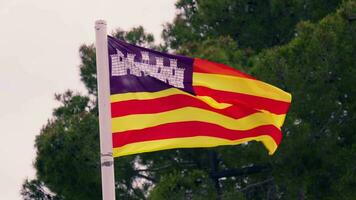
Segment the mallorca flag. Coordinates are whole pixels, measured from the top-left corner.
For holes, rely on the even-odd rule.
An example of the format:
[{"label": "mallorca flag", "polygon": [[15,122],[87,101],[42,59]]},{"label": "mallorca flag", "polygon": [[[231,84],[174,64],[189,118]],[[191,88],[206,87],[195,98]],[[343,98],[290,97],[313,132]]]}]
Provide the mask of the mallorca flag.
[{"label": "mallorca flag", "polygon": [[271,154],[275,152],[282,138],[281,128],[291,101],[291,95],[273,86],[258,80],[246,74],[224,65],[204,60],[163,53],[137,46],[109,37],[108,40],[110,77],[113,153],[114,157],[146,152],[177,148],[212,147],[222,145],[235,145],[254,140],[262,142]]}]

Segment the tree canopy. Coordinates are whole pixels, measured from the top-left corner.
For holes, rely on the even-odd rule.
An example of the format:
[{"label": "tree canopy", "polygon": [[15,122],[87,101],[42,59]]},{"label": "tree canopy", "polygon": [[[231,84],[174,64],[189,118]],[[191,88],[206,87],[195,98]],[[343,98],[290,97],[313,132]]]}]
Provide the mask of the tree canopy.
[{"label": "tree canopy", "polygon": [[[272,156],[268,156],[262,145],[252,142],[244,145],[202,149],[178,149],[121,157],[115,160],[116,199],[148,199],[153,200],[176,199],[219,199],[223,200],[278,199],[353,199],[356,195],[356,124],[356,87],[356,56],[356,1],[291,1],[273,0],[269,1],[233,0],[216,1],[208,0],[179,0],[176,4],[178,14],[173,22],[166,24],[162,34],[166,44],[155,46],[153,36],[140,27],[135,28],[127,32],[117,29],[112,36],[140,45],[220,62],[249,73],[259,79],[275,85],[291,93],[294,98],[283,129],[284,137],[278,151]],[[88,90],[88,95],[78,94],[71,91],[55,95],[60,104],[53,112],[52,118],[44,125],[35,141],[37,152],[34,164],[37,174],[36,179],[24,181],[21,192],[24,199],[73,199],[77,200],[101,199],[98,120],[97,116],[95,52],[93,45],[82,45],[79,50],[82,63],[80,66],[81,78]]]},{"label": "tree canopy", "polygon": [[179,12],[173,23],[167,23],[163,32],[163,36],[167,44],[173,49],[179,49],[186,46],[189,46],[191,41],[201,42],[209,38],[230,37],[235,41],[241,49],[247,49],[259,51],[265,48],[287,43],[295,35],[295,25],[300,21],[305,20],[318,21],[329,13],[335,11],[335,8],[340,4],[341,0],[332,0],[328,1],[318,0],[307,1],[301,0],[290,1],[274,0],[267,1],[261,0],[222,0],[218,1],[210,0],[180,0],[175,4]]}]

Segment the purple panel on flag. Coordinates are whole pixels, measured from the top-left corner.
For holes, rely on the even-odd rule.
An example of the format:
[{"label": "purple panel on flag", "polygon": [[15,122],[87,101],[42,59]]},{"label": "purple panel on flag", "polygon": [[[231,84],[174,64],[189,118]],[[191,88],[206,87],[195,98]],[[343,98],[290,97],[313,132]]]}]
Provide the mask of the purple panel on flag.
[{"label": "purple panel on flag", "polygon": [[112,94],[131,92],[154,92],[169,88],[175,87],[177,88],[193,94],[192,82],[193,64],[194,60],[188,57],[168,54],[130,44],[124,42],[109,36],[108,39],[110,76],[110,89]]}]

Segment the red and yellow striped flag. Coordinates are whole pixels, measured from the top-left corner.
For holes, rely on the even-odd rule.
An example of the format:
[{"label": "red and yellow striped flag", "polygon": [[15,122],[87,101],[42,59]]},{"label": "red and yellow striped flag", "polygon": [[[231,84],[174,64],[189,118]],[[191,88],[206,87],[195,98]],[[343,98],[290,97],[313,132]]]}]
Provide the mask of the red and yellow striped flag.
[{"label": "red and yellow striped flag", "polygon": [[114,157],[146,152],[177,148],[212,147],[222,145],[236,145],[253,140],[262,142],[271,154],[275,152],[282,138],[281,127],[283,123],[291,101],[291,95],[278,88],[258,80],[246,74],[225,65],[199,59],[167,54],[125,43],[116,39],[108,37],[109,51],[110,79],[113,151]]}]

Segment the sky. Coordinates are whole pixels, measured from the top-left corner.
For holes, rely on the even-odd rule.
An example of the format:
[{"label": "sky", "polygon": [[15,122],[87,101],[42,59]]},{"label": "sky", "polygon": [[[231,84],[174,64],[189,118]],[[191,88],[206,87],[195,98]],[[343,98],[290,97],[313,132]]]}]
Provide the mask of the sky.
[{"label": "sky", "polygon": [[103,19],[107,21],[109,33],[116,28],[120,27],[127,30],[135,26],[141,25],[149,32],[153,33],[158,41],[164,23],[172,21],[176,13],[174,5],[176,0],[103,0],[99,1],[87,0],[0,0],[0,125],[1,129],[0,136],[0,200],[17,200],[22,199],[19,192],[24,179],[35,177],[35,171],[32,165],[35,158],[34,140],[51,115],[53,110],[57,105],[54,99],[54,93],[60,93],[68,89],[80,92],[86,93],[84,86],[80,81],[79,72],[79,67],[80,62],[78,50],[80,45],[93,43],[95,38],[94,25],[96,19]]}]

